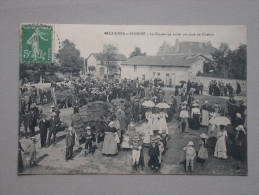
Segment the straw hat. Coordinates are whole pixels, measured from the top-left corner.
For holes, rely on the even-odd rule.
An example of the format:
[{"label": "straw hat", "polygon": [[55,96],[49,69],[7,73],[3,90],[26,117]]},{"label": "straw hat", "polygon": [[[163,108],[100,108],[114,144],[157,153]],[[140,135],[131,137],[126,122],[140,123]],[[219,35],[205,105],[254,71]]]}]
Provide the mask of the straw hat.
[{"label": "straw hat", "polygon": [[164,133],[166,133],[166,129],[163,129],[162,131],[162,135]]},{"label": "straw hat", "polygon": [[152,143],[156,143],[157,141],[156,137],[152,137],[151,142]]},{"label": "straw hat", "polygon": [[204,133],[203,133],[199,136],[202,138],[207,139],[209,137]]},{"label": "straw hat", "polygon": [[112,127],[115,123],[115,121],[111,121],[108,126]]},{"label": "straw hat", "polygon": [[91,130],[91,127],[89,126],[87,126],[86,130]]},{"label": "straw hat", "polygon": [[197,107],[199,105],[195,102],[193,105],[193,107]]},{"label": "straw hat", "polygon": [[242,118],[240,113],[236,113],[236,117],[240,118],[241,119]]},{"label": "straw hat", "polygon": [[194,146],[194,145],[192,141],[189,141],[188,146]]},{"label": "straw hat", "polygon": [[238,125],[240,126],[236,127],[236,130],[243,130],[244,131],[245,130],[243,125]]},{"label": "straw hat", "polygon": [[30,140],[36,141],[36,138],[34,137],[30,137]]},{"label": "straw hat", "polygon": [[139,136],[134,135],[136,136],[133,137],[133,141],[139,141],[140,140]]}]

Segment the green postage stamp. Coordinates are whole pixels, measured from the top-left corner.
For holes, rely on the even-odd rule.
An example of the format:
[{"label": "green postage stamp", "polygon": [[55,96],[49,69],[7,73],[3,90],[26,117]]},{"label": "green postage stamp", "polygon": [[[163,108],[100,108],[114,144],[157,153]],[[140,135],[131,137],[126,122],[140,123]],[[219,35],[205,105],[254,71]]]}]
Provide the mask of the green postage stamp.
[{"label": "green postage stamp", "polygon": [[44,63],[51,63],[53,59],[53,44],[52,40],[53,34],[53,26],[51,25],[39,24],[21,24],[21,48],[21,54],[20,59],[23,64],[23,62]]}]

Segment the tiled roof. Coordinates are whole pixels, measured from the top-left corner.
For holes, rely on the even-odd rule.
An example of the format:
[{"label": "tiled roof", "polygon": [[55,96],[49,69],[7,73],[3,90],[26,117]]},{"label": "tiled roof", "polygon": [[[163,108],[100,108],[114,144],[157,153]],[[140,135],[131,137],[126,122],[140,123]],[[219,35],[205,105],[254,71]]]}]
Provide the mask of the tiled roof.
[{"label": "tiled roof", "polygon": [[171,55],[169,56],[136,56],[127,60],[128,61],[123,62],[122,65],[133,65],[152,66],[170,66],[183,67],[187,67],[201,59],[197,56],[189,58],[188,58],[184,55]]}]

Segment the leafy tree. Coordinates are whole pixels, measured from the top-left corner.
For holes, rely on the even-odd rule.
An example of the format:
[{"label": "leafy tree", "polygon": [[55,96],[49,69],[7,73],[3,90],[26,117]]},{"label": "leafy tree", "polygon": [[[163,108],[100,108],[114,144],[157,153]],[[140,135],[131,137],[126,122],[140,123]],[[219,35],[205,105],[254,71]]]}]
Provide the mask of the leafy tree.
[{"label": "leafy tree", "polygon": [[60,65],[60,71],[64,73],[66,72],[75,73],[79,73],[80,71],[83,67],[83,59],[84,58],[80,57],[80,51],[74,47],[76,45],[67,39],[62,42],[62,47],[56,55],[57,60]]},{"label": "leafy tree", "polygon": [[134,51],[130,54],[129,58],[131,58],[135,56],[146,56],[146,53],[141,53],[141,49],[139,47],[135,47]]},{"label": "leafy tree", "polygon": [[44,79],[47,77],[45,76],[50,76],[54,75],[57,70],[57,66],[53,63],[49,64],[41,63],[30,64],[26,63],[20,63],[20,72],[19,77],[20,75],[20,80],[26,81],[33,82],[35,83],[40,81],[40,77]]},{"label": "leafy tree", "polygon": [[[218,77],[228,78],[241,79],[246,79],[247,67],[247,46],[244,44],[240,45],[238,49],[232,51],[226,43],[222,43],[219,48],[215,52],[211,53],[213,60],[217,66],[217,67],[213,73],[213,76]],[[205,69],[205,65],[204,64],[205,71],[206,73],[208,66],[207,64]]]},{"label": "leafy tree", "polygon": [[118,49],[114,46],[111,44],[105,44],[103,47],[103,53],[101,53],[101,57],[104,62],[104,65],[108,66],[107,67],[107,73],[113,72],[114,70],[118,68],[118,66],[115,60],[117,59],[115,58],[118,53]]}]

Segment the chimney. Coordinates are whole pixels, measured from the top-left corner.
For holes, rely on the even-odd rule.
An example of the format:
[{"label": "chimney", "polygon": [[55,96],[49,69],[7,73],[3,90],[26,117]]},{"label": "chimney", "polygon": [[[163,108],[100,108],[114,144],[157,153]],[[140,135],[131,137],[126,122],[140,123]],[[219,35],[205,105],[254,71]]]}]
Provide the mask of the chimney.
[{"label": "chimney", "polygon": [[175,53],[179,53],[179,41],[180,40],[176,39],[175,44]]}]

